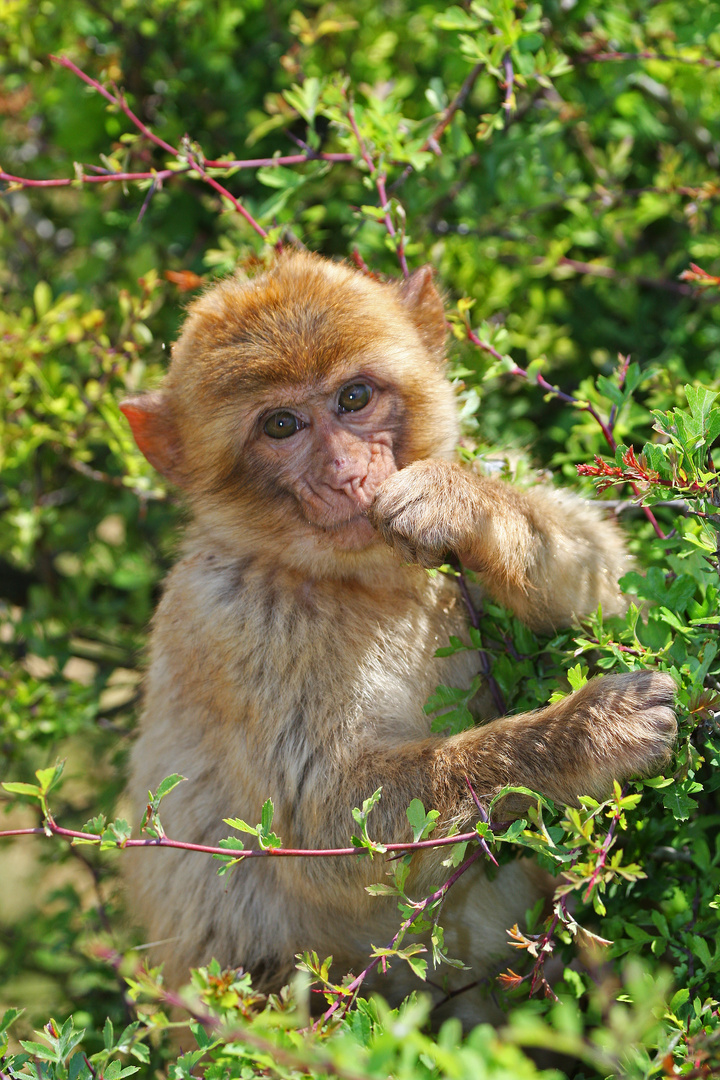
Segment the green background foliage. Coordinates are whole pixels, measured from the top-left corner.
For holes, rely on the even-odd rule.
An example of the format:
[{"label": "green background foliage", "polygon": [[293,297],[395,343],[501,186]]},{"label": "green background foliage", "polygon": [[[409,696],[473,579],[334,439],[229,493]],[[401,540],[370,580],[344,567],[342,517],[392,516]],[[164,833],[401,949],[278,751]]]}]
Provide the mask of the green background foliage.
[{"label": "green background foliage", "polygon": [[[2,375],[0,489],[0,762],[4,782],[25,785],[66,757],[65,773],[48,798],[56,821],[73,830],[100,814],[114,818],[137,701],[146,629],[182,523],[182,507],[133,446],[116,402],[159,378],[182,315],[182,287],[267,260],[273,244],[298,242],[332,257],[357,257],[381,275],[431,262],[446,293],[453,334],[451,366],[466,424],[462,450],[525,484],[533,467],[592,493],[592,472],[578,479],[576,465],[589,465],[627,530],[639,567],[624,582],[635,601],[627,617],[538,638],[494,605],[487,605],[478,640],[508,709],[530,709],[582,683],[589,672],[655,666],[672,672],[679,684],[680,741],[669,775],[563,816],[540,807],[507,838],[479,830],[496,852],[530,847],[547,866],[562,869],[577,906],[528,926],[505,991],[508,1025],[463,1036],[453,1021],[432,1035],[421,998],[397,1014],[362,998],[341,1023],[307,1037],[307,979],[323,983],[322,958],[308,958],[293,990],[278,1000],[259,999],[245,979],[210,968],[194,975],[198,1049],[183,1056],[149,1032],[169,1022],[157,976],[139,973],[115,880],[123,852],[26,837],[2,840],[0,925],[0,1050],[9,1031],[15,1070],[25,1075],[118,1077],[130,1069],[175,1076],[534,1077],[539,1070],[520,1047],[562,1050],[565,1076],[719,1076],[720,864],[718,789],[718,455],[720,370],[719,225],[720,5],[713,0],[441,3],[357,0],[298,4],[282,0],[1,0],[0,11],[0,169],[5,177],[0,205],[0,368]],[[94,80],[122,89],[137,117],[179,154],[170,156],[50,54],[66,56]],[[430,704],[438,730],[459,730],[470,719],[462,694],[441,686]],[[2,829],[38,826],[39,800],[6,788]],[[550,947],[560,959],[555,1001],[527,994]],[[207,160],[257,162],[209,169],[269,237],[270,245],[207,181]],[[85,182],[99,170],[147,174],[138,181]],[[656,531],[625,481],[633,481],[660,522]],[[69,186],[28,186],[54,177],[75,179]],[[302,163],[273,164],[275,157],[306,154]],[[404,904],[402,869],[390,886]],[[611,942],[597,953],[594,934]]]}]

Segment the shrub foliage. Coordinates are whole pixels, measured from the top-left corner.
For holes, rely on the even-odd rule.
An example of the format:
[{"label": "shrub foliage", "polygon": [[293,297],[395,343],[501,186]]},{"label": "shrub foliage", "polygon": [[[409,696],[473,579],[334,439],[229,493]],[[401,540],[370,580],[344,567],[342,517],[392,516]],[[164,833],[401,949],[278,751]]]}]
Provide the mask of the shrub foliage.
[{"label": "shrub foliage", "polygon": [[[525,1053],[535,1047],[567,1055],[553,1076],[707,1077],[720,1075],[719,605],[720,255],[719,217],[720,5],[714,0],[579,0],[393,3],[196,0],[5,0],[0,35],[0,290],[1,450],[0,601],[3,904],[0,909],[0,1075],[79,1080],[157,1074],[173,1077],[516,1078],[551,1075]],[[607,802],[562,810],[538,797],[526,819],[499,833],[484,820],[448,853],[448,883],[476,853],[489,862],[525,851],[559,875],[553,910],[508,931],[517,957],[488,990],[506,1003],[506,1026],[463,1034],[453,1020],[433,1034],[422,994],[395,1010],[362,996],[362,978],[331,985],[325,957],[300,956],[296,981],[276,998],[256,994],[245,974],[210,964],[179,998],[143,962],[121,917],[116,872],[138,842],[165,844],[161,800],[181,778],[169,777],[151,797],[142,841],[115,812],[138,693],[144,635],[181,521],[181,507],[133,446],[116,402],[160,376],[186,294],[238,265],[253,269],[293,242],[392,276],[430,261],[447,293],[452,369],[466,427],[461,452],[522,483],[538,467],[605,500],[627,529],[638,567],[623,582],[632,599],[626,619],[591,618],[584,626],[541,639],[491,603],[469,637],[507,710],[529,709],[583,684],[589,673],[652,666],[671,672],[677,682],[680,737],[672,772],[616,791]],[[418,904],[405,896],[406,854],[381,888],[398,895],[398,931],[367,963],[404,963],[442,980],[442,891]],[[257,825],[229,819],[230,836],[215,853],[219,872],[242,873],[242,851],[273,858],[272,804]],[[466,691],[440,686],[427,706],[437,730],[461,730],[469,721]],[[372,799],[356,811],[358,857],[384,858],[372,840]],[[415,801],[407,811],[418,842],[432,835],[433,815]],[[420,952],[414,933],[431,928],[435,957]],[[184,1054],[162,1032],[190,1026]],[[325,1018],[313,1024],[308,1003],[320,999]]]}]

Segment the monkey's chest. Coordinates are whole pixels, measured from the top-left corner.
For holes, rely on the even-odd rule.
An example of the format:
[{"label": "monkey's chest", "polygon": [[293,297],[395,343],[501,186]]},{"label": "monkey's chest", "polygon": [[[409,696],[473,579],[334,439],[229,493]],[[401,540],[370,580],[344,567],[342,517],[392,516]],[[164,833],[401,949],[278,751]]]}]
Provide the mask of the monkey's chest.
[{"label": "monkey's chest", "polygon": [[466,611],[453,582],[443,577],[423,577],[420,583],[414,580],[412,589],[389,589],[344,596],[318,589],[302,598],[288,594],[238,612],[238,657],[234,667],[236,682],[252,700],[252,713],[267,724],[270,716],[284,715],[293,722],[302,714],[317,733],[329,737],[342,725],[347,735],[353,729],[394,741],[426,736],[431,721],[423,709],[429,696],[439,684],[467,688],[479,669],[479,659],[472,649],[442,659],[435,656],[438,649],[448,644],[451,635],[466,640]]},{"label": "monkey's chest", "polygon": [[[453,580],[398,568],[397,577],[369,589],[329,582],[310,585],[249,574],[231,577],[226,566],[221,573],[190,559],[175,570],[156,618],[148,696],[176,697],[174,716],[187,718],[194,727],[232,729],[242,738],[247,753],[263,756],[279,743],[307,742],[330,749],[338,739],[376,737],[395,742],[428,735],[431,720],[423,710],[429,696],[440,685],[467,688],[480,667],[477,653],[469,649],[441,659],[434,654],[454,636],[467,640],[465,608]],[[188,695],[186,671],[203,672]],[[177,688],[185,686],[185,694],[177,697]]]}]

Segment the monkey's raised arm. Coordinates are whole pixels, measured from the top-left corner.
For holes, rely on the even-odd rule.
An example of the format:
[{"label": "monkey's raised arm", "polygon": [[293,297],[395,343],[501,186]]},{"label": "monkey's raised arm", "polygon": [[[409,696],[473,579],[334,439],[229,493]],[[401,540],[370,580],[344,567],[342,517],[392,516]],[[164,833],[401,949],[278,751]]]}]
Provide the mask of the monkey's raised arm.
[{"label": "monkey's raised arm", "polygon": [[503,482],[476,475],[458,466],[440,460],[417,461],[391,476],[381,485],[369,513],[370,520],[403,560],[431,567],[440,565],[454,554],[466,568],[478,572],[491,595],[516,613],[529,627],[549,631],[590,613],[600,604],[607,615],[620,612],[624,606],[617,580],[630,566],[617,526],[602,518],[598,508],[570,495],[540,485],[523,492]]}]

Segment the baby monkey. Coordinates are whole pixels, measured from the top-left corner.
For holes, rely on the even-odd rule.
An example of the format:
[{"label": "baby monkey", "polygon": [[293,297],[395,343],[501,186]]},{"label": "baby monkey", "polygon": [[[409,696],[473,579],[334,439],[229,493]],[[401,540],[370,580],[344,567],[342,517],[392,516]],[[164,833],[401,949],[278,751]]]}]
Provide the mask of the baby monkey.
[{"label": "baby monkey", "polygon": [[[618,529],[590,504],[541,485],[524,492],[453,463],[458,427],[453,390],[444,376],[446,326],[442,304],[427,266],[402,283],[384,283],[314,255],[292,251],[254,281],[238,275],[215,285],[191,305],[162,388],[121,404],[141,452],[186,498],[192,514],[179,562],[169,576],[153,624],[140,733],[132,752],[129,793],[138,815],[163,776],[179,772],[190,779],[163,803],[163,822],[170,837],[214,846],[227,831],[221,819],[233,815],[255,823],[268,796],[275,805],[274,830],[288,848],[346,847],[354,827],[351,810],[380,787],[383,794],[370,819],[370,833],[381,843],[412,839],[405,811],[414,797],[440,813],[438,832],[471,827],[478,815],[467,781],[484,804],[506,784],[528,786],[561,803],[574,803],[580,794],[607,797],[613,780],[654,773],[667,763],[676,731],[671,677],[647,671],[598,678],[558,703],[529,714],[505,717],[448,738],[432,735],[423,705],[438,683],[469,687],[481,661],[470,649],[438,661],[435,650],[466,633],[466,613],[455,579],[425,572],[453,557],[478,575],[484,591],[539,631],[563,626],[601,606],[607,615],[623,608],[617,580],[627,567]],[[221,879],[210,859],[187,851],[150,852],[127,858],[131,900],[172,985],[210,958],[250,971],[259,990],[278,990],[293,973],[296,954],[309,948],[333,959],[336,974],[364,969],[372,945],[385,946],[397,930],[396,901],[365,892],[386,870],[378,857],[250,859]],[[540,896],[537,868],[520,859],[487,880],[478,862],[449,893],[442,917],[448,951],[474,969],[472,975],[450,969],[449,988],[482,977],[506,946],[506,931]],[[414,856],[410,884],[419,897],[438,887],[448,874],[437,851]],[[418,985],[407,965],[397,962],[378,989],[394,999]],[[468,1024],[492,1014],[491,1005],[465,993],[451,1004]],[[477,710],[493,715],[481,694]]]}]

